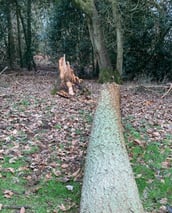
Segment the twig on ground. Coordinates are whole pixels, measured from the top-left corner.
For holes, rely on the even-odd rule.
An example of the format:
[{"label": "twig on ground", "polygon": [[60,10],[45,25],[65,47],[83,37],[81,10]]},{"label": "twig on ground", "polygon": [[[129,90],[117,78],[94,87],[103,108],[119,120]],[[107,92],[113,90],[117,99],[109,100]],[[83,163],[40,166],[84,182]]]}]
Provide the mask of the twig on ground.
[{"label": "twig on ground", "polygon": [[26,209],[33,209],[29,206],[14,206],[4,205],[3,204],[2,209],[15,209],[20,210],[22,207]]},{"label": "twig on ground", "polygon": [[163,94],[164,95],[160,97],[163,98],[168,95],[168,94],[172,89],[172,83],[168,84],[170,85],[168,90]]},{"label": "twig on ground", "polygon": [[2,72],[5,72],[8,68],[8,66],[6,66],[0,73],[0,75],[4,73]]}]

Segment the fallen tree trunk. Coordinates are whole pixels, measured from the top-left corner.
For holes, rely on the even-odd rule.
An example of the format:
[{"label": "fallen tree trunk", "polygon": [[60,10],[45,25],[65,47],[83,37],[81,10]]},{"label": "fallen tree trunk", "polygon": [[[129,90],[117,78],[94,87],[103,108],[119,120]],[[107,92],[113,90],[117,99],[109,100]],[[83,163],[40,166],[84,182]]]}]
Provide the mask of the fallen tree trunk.
[{"label": "fallen tree trunk", "polygon": [[89,144],[87,154],[81,198],[80,213],[143,213],[144,211],[139,196],[138,191],[126,149],[123,136],[122,129],[120,111],[120,98],[119,87],[115,84],[107,84],[103,85],[99,101],[95,115]]}]

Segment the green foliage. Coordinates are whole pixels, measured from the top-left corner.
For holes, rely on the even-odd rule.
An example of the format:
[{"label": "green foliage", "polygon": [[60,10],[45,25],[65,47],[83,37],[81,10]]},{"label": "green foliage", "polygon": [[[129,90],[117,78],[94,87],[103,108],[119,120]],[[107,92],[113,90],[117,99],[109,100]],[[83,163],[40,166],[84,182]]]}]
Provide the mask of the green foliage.
[{"label": "green foliage", "polygon": [[134,12],[130,12],[132,7],[133,8],[137,5],[131,0],[127,7],[124,8],[126,15],[123,16],[125,24],[125,29],[124,58],[124,64],[125,74],[132,79],[134,78],[139,79],[142,74],[154,80],[158,80],[171,79],[172,73],[171,69],[172,63],[171,57],[172,47],[170,40],[171,40],[171,26],[170,22],[171,16],[171,5],[169,0],[162,2],[162,4],[156,3],[146,3],[142,1]]},{"label": "green foliage", "polygon": [[[51,1],[32,1],[32,10],[29,18],[29,1],[8,1],[2,0],[0,3],[0,43],[1,47],[0,52],[0,70],[7,66],[18,66],[30,68],[35,68],[35,64],[32,60],[32,55],[40,52],[44,54],[48,54],[54,57],[56,63],[58,58],[66,53],[69,61],[73,64],[75,63],[75,69],[79,75],[93,77],[90,73],[95,67],[92,48],[89,34],[87,26],[87,20],[83,11],[79,10],[77,6],[71,1],[65,0]],[[172,34],[171,27],[172,9],[171,0],[166,0],[161,2],[157,1],[132,1],[134,0],[125,1],[119,0],[119,6],[121,13],[124,38],[124,79],[138,79],[143,75],[153,80],[162,81],[167,79],[172,80],[172,44],[171,40]],[[111,5],[106,1],[96,1],[96,6],[102,26],[105,44],[108,50],[109,55],[115,71],[116,57],[116,24],[113,18]],[[112,80],[106,73],[100,75],[100,82],[105,82]],[[118,83],[121,79],[114,79]]]},{"label": "green foliage", "polygon": [[53,127],[56,129],[62,129],[62,125],[61,124],[57,124]]},{"label": "green foliage", "polygon": [[51,95],[56,95],[58,90],[57,89],[55,86],[51,91]]},{"label": "green foliage", "polygon": [[[172,59],[171,26],[171,20],[170,22],[172,16],[171,11],[172,7],[170,1],[171,0],[166,0],[160,3],[158,2],[148,2],[142,1],[138,2],[131,0],[127,1],[119,1],[119,5],[122,17],[122,22],[124,38],[124,52],[123,77],[130,80],[134,79],[139,79],[144,73],[144,77],[153,80],[157,80],[161,81],[167,79],[171,79],[172,73],[171,66],[172,68]],[[106,46],[107,46],[111,60],[115,67],[116,61],[116,30],[115,32],[116,25],[113,19],[111,7],[106,1],[97,1],[96,3],[100,16],[104,33]]]},{"label": "green foliage", "polygon": [[91,113],[84,110],[79,110],[79,114],[81,115],[82,119],[91,124],[93,121],[93,115],[89,114]]},{"label": "green foliage", "polygon": [[90,41],[87,27],[86,18],[82,11],[74,7],[74,5],[70,2],[72,1],[64,0],[60,0],[55,3],[54,8],[52,11],[52,15],[50,18],[50,25],[48,33],[49,40],[49,44],[51,48],[53,54],[56,58],[60,57],[64,54],[66,54],[68,58],[68,59],[71,63],[75,62],[76,68],[80,70],[82,73],[85,65],[89,65],[91,62],[91,54],[92,54]]}]

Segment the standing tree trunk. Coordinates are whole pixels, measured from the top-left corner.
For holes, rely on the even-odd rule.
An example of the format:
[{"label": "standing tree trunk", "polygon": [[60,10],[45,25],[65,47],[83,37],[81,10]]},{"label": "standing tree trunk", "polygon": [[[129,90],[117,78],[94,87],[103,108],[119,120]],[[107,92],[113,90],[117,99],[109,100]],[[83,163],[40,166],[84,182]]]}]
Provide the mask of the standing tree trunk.
[{"label": "standing tree trunk", "polygon": [[107,49],[104,42],[103,33],[101,28],[101,24],[97,10],[94,0],[74,0],[75,3],[79,5],[79,7],[83,10],[87,17],[88,26],[90,37],[90,38],[93,48],[94,55],[98,62],[99,70],[99,81],[103,83],[104,82],[112,81],[113,79],[118,82],[120,81],[120,77],[118,73],[119,72],[114,72],[113,69],[112,64],[111,64]]},{"label": "standing tree trunk", "polygon": [[122,23],[121,25],[122,20],[121,20],[122,18],[120,12],[118,8],[118,0],[107,0],[111,3],[112,7],[112,11],[115,24],[116,32],[117,51],[116,64],[116,69],[118,73],[119,71],[120,75],[122,75],[123,67],[123,40]]},{"label": "standing tree trunk", "polygon": [[17,0],[15,0],[16,7],[16,11],[17,25],[17,32],[18,46],[18,53],[20,60],[20,66],[22,69],[23,65],[23,58],[22,54],[21,41],[21,37],[20,22],[20,18],[19,20],[20,14],[20,10]]},{"label": "standing tree trunk", "polygon": [[105,46],[103,35],[101,28],[101,26],[97,10],[93,1],[91,1],[92,5],[91,4],[92,10],[92,14],[89,18],[88,16],[88,26],[91,42],[93,47],[94,53],[95,56],[98,61],[99,67],[100,70],[104,70],[107,69],[112,70],[112,66],[109,58],[107,50]]},{"label": "standing tree trunk", "polygon": [[31,0],[27,0],[27,34],[26,49],[27,47],[26,52],[26,58],[27,66],[28,70],[31,70],[32,68],[32,57],[33,59],[31,48],[32,35],[31,32]]},{"label": "standing tree trunk", "polygon": [[15,48],[14,41],[13,32],[12,21],[11,14],[12,8],[12,4],[11,0],[7,0],[6,3],[6,8],[7,18],[8,34],[8,40],[7,49],[8,57],[8,61],[10,68],[13,68],[15,55]]},{"label": "standing tree trunk", "polygon": [[91,136],[88,148],[82,191],[80,213],[127,213],[131,212],[136,213],[143,213],[144,211],[138,195],[138,191],[129,160],[124,141],[122,130],[120,111],[119,88],[116,84],[108,84],[103,86],[99,101],[95,115]]},{"label": "standing tree trunk", "polygon": [[[36,72],[36,67],[35,63],[33,59],[32,46],[32,32],[31,28],[32,18],[31,8],[32,2],[31,0],[27,0],[26,9],[26,14],[22,14],[21,10],[21,6],[20,6],[18,1],[16,0],[15,0],[16,6],[18,10],[18,15],[20,19],[23,31],[24,38],[25,44],[25,52],[23,58],[22,57],[23,61],[22,61],[24,68],[25,66],[28,70],[32,70],[30,69],[34,68]],[[23,17],[27,16],[26,17],[26,19]],[[26,20],[26,22],[24,21]]]}]

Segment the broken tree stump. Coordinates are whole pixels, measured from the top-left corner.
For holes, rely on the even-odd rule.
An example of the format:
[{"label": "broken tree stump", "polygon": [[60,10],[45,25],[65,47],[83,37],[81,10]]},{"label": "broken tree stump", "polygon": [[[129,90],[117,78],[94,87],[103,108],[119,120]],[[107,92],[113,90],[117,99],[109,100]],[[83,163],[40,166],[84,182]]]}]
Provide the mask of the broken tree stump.
[{"label": "broken tree stump", "polygon": [[60,87],[64,89],[64,91],[67,87],[68,94],[73,96],[75,94],[73,86],[74,87],[76,85],[80,85],[82,81],[82,79],[81,79],[74,74],[74,70],[71,67],[69,62],[66,62],[65,57],[65,55],[59,59],[58,67],[59,69],[60,75],[59,75],[61,83],[60,82]]}]

